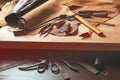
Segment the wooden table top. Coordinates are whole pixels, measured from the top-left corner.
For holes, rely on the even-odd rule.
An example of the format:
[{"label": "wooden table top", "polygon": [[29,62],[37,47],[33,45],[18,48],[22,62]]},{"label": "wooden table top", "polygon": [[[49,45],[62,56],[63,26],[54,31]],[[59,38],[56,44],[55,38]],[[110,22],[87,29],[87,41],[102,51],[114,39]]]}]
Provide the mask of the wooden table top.
[{"label": "wooden table top", "polygon": [[[117,16],[112,19],[108,21],[107,22],[107,23],[111,23],[117,25],[114,27],[102,25],[101,24],[99,28],[104,32],[104,33],[106,37],[101,37],[97,35],[94,32],[91,37],[86,39],[81,39],[83,38],[79,36],[79,35],[84,32],[87,32],[88,30],[84,25],[80,25],[79,27],[79,31],[78,35],[74,36],[69,36],[61,37],[50,35],[49,35],[45,38],[39,36],[39,34],[35,35],[28,35],[18,36],[14,36],[13,32],[9,31],[10,29],[11,31],[11,27],[7,26],[0,28],[0,48],[11,48],[15,49],[13,48],[22,49],[54,49],[65,50],[65,49],[69,50],[73,49],[71,50],[107,50],[120,51],[120,21],[119,23],[120,19],[120,14],[117,15]],[[57,46],[62,46],[60,47]]]}]

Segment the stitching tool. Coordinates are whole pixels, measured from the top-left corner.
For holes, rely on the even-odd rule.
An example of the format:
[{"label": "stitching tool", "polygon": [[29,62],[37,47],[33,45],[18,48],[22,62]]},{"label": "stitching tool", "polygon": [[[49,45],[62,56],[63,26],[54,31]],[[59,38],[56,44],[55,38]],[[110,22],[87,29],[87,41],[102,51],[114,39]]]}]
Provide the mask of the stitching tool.
[{"label": "stitching tool", "polygon": [[26,63],[28,61],[25,60],[21,62],[21,61],[10,62],[12,63],[6,65],[2,67],[0,67],[0,72],[13,68],[21,65]]},{"label": "stitching tool", "polygon": [[[86,69],[92,73],[95,74],[95,75],[99,73],[99,71],[93,67],[83,61],[77,57],[75,56],[73,56],[73,57],[76,62],[72,62],[78,64],[82,67]],[[72,60],[71,57],[70,59]]]},{"label": "stitching tool", "polygon": [[57,74],[61,71],[60,70],[57,64],[52,60],[50,60],[50,68],[52,72],[52,73]]},{"label": "stitching tool", "polygon": [[48,62],[46,59],[45,62],[40,64],[38,64],[37,71],[38,73],[42,73],[45,72],[45,71],[48,67],[47,61]]},{"label": "stitching tool", "polygon": [[99,69],[99,72],[105,76],[108,76],[110,74],[108,73],[109,72],[103,71],[103,67],[101,63],[101,60],[98,56],[95,60],[94,66],[98,71]]},{"label": "stitching tool", "polygon": [[72,71],[79,72],[79,70],[75,67],[71,65],[71,61],[66,60],[67,58],[65,56],[65,59],[57,59],[62,62],[66,65],[68,66],[66,67],[69,67]]},{"label": "stitching tool", "polygon": [[28,71],[37,69],[39,64],[42,64],[46,62],[46,60],[41,60],[41,61],[31,65],[26,67],[20,67],[17,69],[24,71]]},{"label": "stitching tool", "polygon": [[70,63],[66,61],[63,61],[70,69],[76,72],[78,72],[80,71],[76,68],[70,65]]},{"label": "stitching tool", "polygon": [[53,20],[50,24],[49,22],[48,26],[47,24],[45,28],[44,26],[40,31],[41,32],[40,36],[45,34],[45,33],[47,34],[43,37],[45,37],[51,32],[53,28],[55,23],[58,19]]}]

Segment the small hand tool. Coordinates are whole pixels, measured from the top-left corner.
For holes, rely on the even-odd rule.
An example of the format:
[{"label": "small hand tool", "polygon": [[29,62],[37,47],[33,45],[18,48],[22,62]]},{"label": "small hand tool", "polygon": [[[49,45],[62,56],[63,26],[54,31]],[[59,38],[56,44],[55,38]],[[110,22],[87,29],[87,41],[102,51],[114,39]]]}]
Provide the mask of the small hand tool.
[{"label": "small hand tool", "polygon": [[25,67],[20,67],[17,69],[24,71],[28,71],[37,69],[39,64],[42,64],[46,62],[46,60],[42,60],[38,62],[29,66]]},{"label": "small hand tool", "polygon": [[42,73],[45,72],[46,69],[48,69],[48,60],[44,60],[44,62],[40,64],[38,64],[37,71],[38,73]]},{"label": "small hand tool", "polygon": [[52,61],[54,60],[50,60],[50,68],[52,72],[52,73],[57,74],[61,71],[60,70],[58,66],[55,62]]},{"label": "small hand tool", "polygon": [[[65,80],[70,80],[70,77],[66,71],[67,70],[64,70],[63,66],[59,65],[60,73],[60,74],[63,78]],[[57,58],[57,60],[61,61],[62,60]],[[54,59],[56,60],[55,56]]]},{"label": "small hand tool", "polygon": [[41,33],[40,36],[46,34],[44,37],[46,37],[52,30],[56,21],[58,20],[56,19],[52,21],[48,24],[44,26],[46,27],[44,27],[42,28],[39,33]]},{"label": "small hand tool", "polygon": [[65,80],[70,80],[70,76],[64,71],[62,72],[61,73],[61,74],[64,79]]},{"label": "small hand tool", "polygon": [[83,11],[79,11],[78,14],[80,16],[90,18],[92,16],[104,18],[108,17],[108,11],[102,10],[95,11],[93,10],[87,10]]},{"label": "small hand tool", "polygon": [[32,0],[30,3],[23,8],[18,11],[18,14],[22,16],[23,15],[31,10],[44,3],[49,0]]},{"label": "small hand tool", "polygon": [[76,5],[75,5],[72,5],[68,6],[70,10],[80,9],[79,8],[81,7]]},{"label": "small hand tool", "polygon": [[75,61],[76,62],[72,62],[78,64],[92,73],[96,75],[97,73],[98,75],[99,71],[93,67],[81,60],[77,57],[73,56],[73,57]]},{"label": "small hand tool", "polygon": [[60,19],[56,21],[55,24],[56,28],[60,28],[61,26],[65,24],[65,19]]},{"label": "small hand tool", "polygon": [[56,60],[54,56],[53,55],[49,55],[49,62],[50,64],[49,65],[51,72],[55,74],[59,74],[60,70],[60,68],[58,64],[57,65]]},{"label": "small hand tool", "polygon": [[65,59],[57,59],[59,60],[67,65],[72,71],[79,72],[79,70],[75,67],[71,65],[71,61],[67,61],[66,58],[67,60],[66,56]]},{"label": "small hand tool", "polygon": [[45,32],[46,34],[52,24],[50,23],[46,24],[44,27],[43,26],[39,32],[41,37],[43,34],[44,36]]},{"label": "small hand tool", "polygon": [[85,68],[89,71],[93,73],[94,74],[98,74],[100,72],[93,67],[89,65],[81,60],[80,59],[79,64]]},{"label": "small hand tool", "polygon": [[11,62],[6,65],[3,64],[2,68],[0,65],[0,72],[13,68],[21,65],[27,62],[25,59],[24,61],[20,62],[22,61],[15,61]]},{"label": "small hand tool", "polygon": [[[43,37],[46,37],[49,33],[50,35],[50,33],[52,30],[54,26],[57,22],[57,21],[62,19],[62,20],[67,18],[67,15],[64,14],[59,16],[55,18],[53,18],[53,19],[46,22],[46,23],[42,25],[41,24],[42,28],[39,33],[41,33],[40,36],[44,34],[47,34]],[[45,26],[45,27],[44,28],[44,26]]]},{"label": "small hand tool", "polygon": [[37,70],[38,73],[42,73],[45,72],[45,71],[47,67],[48,66],[44,63],[40,64],[39,63]]},{"label": "small hand tool", "polygon": [[91,25],[89,25],[91,24],[82,17],[76,14],[77,15],[74,15],[77,20],[78,18],[78,22],[79,21],[88,28],[94,32],[98,35],[102,37],[104,36],[102,35],[104,35],[102,30],[98,29],[98,28]]},{"label": "small hand tool", "polygon": [[69,33],[71,31],[69,31],[71,26],[69,21],[65,21],[65,24],[58,29],[58,33],[63,33],[64,32]]},{"label": "small hand tool", "polygon": [[95,61],[94,66],[97,70],[103,70],[103,67],[101,66],[101,62],[99,57],[97,57]]},{"label": "small hand tool", "polygon": [[85,19],[89,22],[93,22],[99,24],[110,26],[115,27],[116,25],[115,24],[102,22],[97,21],[90,19]]},{"label": "small hand tool", "polygon": [[46,25],[50,24],[51,22],[52,21],[61,19],[65,19],[67,15],[66,14],[62,14],[62,15],[56,17],[42,23],[38,24],[37,25],[30,28],[28,29],[31,30],[38,29],[44,27]]},{"label": "small hand tool", "polygon": [[65,69],[61,67],[61,69],[60,73],[64,80],[70,80],[70,77],[66,71],[67,70],[63,70]]},{"label": "small hand tool", "polygon": [[100,73],[104,75],[105,76],[109,75],[109,73],[105,71],[103,71],[103,65],[102,67],[101,61],[99,57],[97,57],[95,61],[94,66],[96,69],[100,71]]},{"label": "small hand tool", "polygon": [[[84,33],[79,36],[83,38],[82,39],[90,38],[93,33],[93,31],[89,29],[89,31]],[[100,25],[95,23],[93,24],[92,25],[96,27]]]},{"label": "small hand tool", "polygon": [[12,24],[13,25],[17,24],[17,22],[19,19],[19,15],[17,13],[20,9],[24,7],[26,4],[27,2],[28,4],[29,0],[19,0],[15,6],[11,11],[5,18],[5,20],[8,24]]},{"label": "small hand tool", "polygon": [[72,36],[77,34],[78,32],[78,27],[80,24],[78,20],[73,20],[71,16],[65,16],[67,17],[63,20],[64,19],[61,19],[56,22],[60,22],[57,24],[59,24],[56,28],[56,24],[53,30],[51,32],[52,35],[59,36]]},{"label": "small hand tool", "polygon": [[63,61],[70,69],[76,72],[78,72],[80,71],[76,68],[70,65],[70,63],[66,61]]}]

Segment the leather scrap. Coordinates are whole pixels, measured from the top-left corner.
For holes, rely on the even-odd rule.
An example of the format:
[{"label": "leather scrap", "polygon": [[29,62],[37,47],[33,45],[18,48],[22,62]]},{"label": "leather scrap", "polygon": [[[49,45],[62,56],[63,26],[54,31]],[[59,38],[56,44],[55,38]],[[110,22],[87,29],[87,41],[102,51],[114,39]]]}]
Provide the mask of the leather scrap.
[{"label": "leather scrap", "polygon": [[59,36],[69,36],[76,35],[78,32],[78,26],[80,25],[78,21],[77,20],[73,21],[68,21],[66,20],[65,24],[58,28],[54,28],[51,32],[52,35]]},{"label": "leather scrap", "polygon": [[69,7],[70,6],[74,6],[75,5],[81,8],[78,8],[71,10],[72,12],[77,13],[80,11],[89,11],[87,10],[91,11],[89,10],[93,11],[97,11],[95,10],[99,11],[101,10],[108,11],[109,12],[108,16],[110,17],[106,18],[94,17],[89,18],[92,19],[93,19],[100,22],[105,22],[109,20],[119,14],[119,11],[120,9],[116,7],[119,6],[117,4],[107,3],[96,1],[90,1],[92,0],[88,1],[84,1],[74,0],[76,1],[72,1],[65,4],[65,5]]}]

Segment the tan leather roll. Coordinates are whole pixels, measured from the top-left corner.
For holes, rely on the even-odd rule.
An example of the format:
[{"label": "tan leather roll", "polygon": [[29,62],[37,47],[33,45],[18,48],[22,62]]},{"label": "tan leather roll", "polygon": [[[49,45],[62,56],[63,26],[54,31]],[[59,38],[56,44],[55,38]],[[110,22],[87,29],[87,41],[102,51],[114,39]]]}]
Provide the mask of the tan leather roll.
[{"label": "tan leather roll", "polygon": [[24,29],[26,31],[30,29],[31,27],[36,26],[36,25],[41,23],[54,17],[55,17],[55,14],[57,17],[60,12],[63,6],[62,4],[61,6],[62,2],[60,2],[64,0],[50,0],[48,1],[40,6],[39,6],[26,14],[20,18],[19,23],[18,21],[18,25],[20,29]]}]

